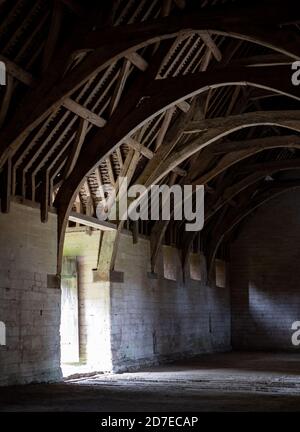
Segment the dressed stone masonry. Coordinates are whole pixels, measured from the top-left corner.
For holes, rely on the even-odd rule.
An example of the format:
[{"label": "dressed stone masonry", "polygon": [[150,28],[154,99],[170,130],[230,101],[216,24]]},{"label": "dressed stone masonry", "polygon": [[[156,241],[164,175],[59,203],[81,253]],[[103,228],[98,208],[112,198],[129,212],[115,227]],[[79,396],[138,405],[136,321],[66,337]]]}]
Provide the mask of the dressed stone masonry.
[{"label": "dressed stone masonry", "polygon": [[61,379],[60,362],[60,338],[59,334],[60,316],[60,290],[52,287],[48,288],[47,280],[49,275],[55,275],[57,262],[56,258],[57,250],[57,219],[55,214],[49,214],[48,224],[41,224],[39,210],[12,202],[9,214],[0,213],[0,320],[6,324],[6,345],[0,346],[0,385],[9,385],[32,382],[49,381]]}]

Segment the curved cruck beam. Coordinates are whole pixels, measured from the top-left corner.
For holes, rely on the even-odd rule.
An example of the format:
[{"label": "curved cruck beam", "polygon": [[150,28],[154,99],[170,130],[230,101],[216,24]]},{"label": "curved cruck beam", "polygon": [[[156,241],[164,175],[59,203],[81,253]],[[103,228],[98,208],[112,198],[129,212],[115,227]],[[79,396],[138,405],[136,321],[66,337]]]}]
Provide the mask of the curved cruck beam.
[{"label": "curved cruck beam", "polygon": [[276,196],[280,195],[288,190],[295,189],[300,187],[300,183],[298,179],[298,181],[283,182],[283,183],[268,187],[256,195],[247,205],[242,208],[234,209],[226,215],[222,223],[222,229],[221,227],[215,232],[213,237],[210,243],[210,255],[208,261],[208,265],[209,271],[208,270],[209,279],[212,275],[213,271],[213,265],[219,247],[222,242],[227,235],[243,220],[256,209]]},{"label": "curved cruck beam", "polygon": [[[85,176],[89,174],[99,162],[117,148],[127,137],[152,118],[180,101],[205,91],[209,88],[214,88],[226,85],[251,85],[271,90],[291,97],[300,101],[300,92],[298,87],[292,85],[290,78],[290,68],[283,66],[277,68],[278,74],[273,74],[273,68],[240,68],[234,69],[226,68],[212,72],[204,72],[163,80],[153,80],[147,88],[142,88],[136,99],[129,101],[123,109],[117,109],[105,127],[97,132],[83,147],[76,164],[73,170],[58,192],[55,204],[58,208],[59,222],[59,237],[63,236],[67,216],[78,189]],[[299,112],[291,112],[259,113],[252,113],[236,116],[234,120],[229,117],[223,120],[224,125],[202,132],[203,141],[201,145],[192,144],[176,151],[168,158],[161,159],[161,150],[165,156],[165,147],[161,146],[145,170],[142,177],[138,182],[147,186],[157,182],[178,165],[203,147],[241,128],[258,125],[279,125],[299,131]],[[199,130],[203,130],[203,123],[202,123]],[[199,124],[195,125],[199,129]],[[153,163],[155,168],[153,172]]]},{"label": "curved cruck beam", "polygon": [[[235,198],[239,194],[253,184],[254,184],[263,179],[267,176],[271,176],[276,173],[283,171],[298,169],[300,168],[300,159],[277,160],[270,162],[260,164],[259,168],[255,169],[254,164],[247,166],[247,170],[252,173],[248,175],[240,181],[226,188],[219,199],[210,207],[205,216],[205,221],[209,220],[209,219],[225,205]],[[238,170],[236,174],[240,174]]]},{"label": "curved cruck beam", "polygon": [[[203,72],[162,80],[155,80],[150,83],[147,88],[142,88],[136,97],[137,101],[126,104],[126,109],[117,109],[111,119],[105,127],[97,132],[94,137],[86,142],[76,165],[66,183],[66,189],[73,193],[78,186],[84,176],[91,172],[98,163],[112,152],[129,136],[145,123],[168,108],[185,99],[204,92],[208,89],[220,87],[227,85],[250,85],[268,89],[277,93],[286,95],[300,101],[300,89],[291,83],[291,72],[289,67],[283,66],[277,68],[278,74],[274,74],[274,68],[239,68],[235,69],[227,68],[212,72]],[[162,160],[161,155],[165,153],[165,149],[162,145],[146,168],[142,178],[147,177],[147,170],[151,173],[150,183],[154,176],[152,167],[155,167],[155,177],[161,178],[180,163],[200,149],[201,145],[191,145],[186,153],[186,146],[182,151],[178,151],[170,158]],[[220,119],[211,119],[209,124],[206,120],[201,123],[192,124],[188,133],[202,132],[204,128],[210,128],[220,123]],[[270,115],[261,113],[256,115],[250,114],[253,124],[262,123],[276,125],[276,114],[270,121]],[[232,131],[225,133],[231,127],[230,122],[231,116],[221,121],[226,122],[224,129],[220,127],[225,136]],[[286,114],[286,122],[291,117],[292,111]],[[249,123],[250,116],[246,121],[246,127]],[[156,167],[160,166],[159,175]],[[168,168],[170,162],[172,167]],[[292,113],[297,116],[297,112]],[[205,131],[203,135],[209,132]]]},{"label": "curved cruck beam", "polygon": [[[208,171],[197,177],[190,177],[190,174],[183,178],[182,184],[204,185],[232,166],[253,155],[268,149],[281,148],[300,148],[300,137],[296,135],[288,135],[286,136],[274,136],[270,137],[253,139],[242,141],[223,142],[215,146],[215,150],[220,153],[226,153],[216,165]],[[164,235],[170,221],[157,221],[155,224],[151,233],[151,267],[153,272],[154,270],[160,247],[162,243]],[[183,259],[185,261],[197,232],[186,233],[186,241],[184,242]],[[207,151],[212,156],[214,152],[208,149]],[[201,153],[198,161],[201,162]],[[207,215],[206,220],[209,219]]]},{"label": "curved cruck beam", "polygon": [[[205,120],[198,122],[199,128],[192,125],[190,127],[195,130],[195,133],[202,133],[197,139],[193,139],[180,148],[174,151],[170,156],[160,163],[160,165],[147,179],[145,184],[148,186],[159,181],[171,170],[200,150],[228,135],[241,129],[257,126],[269,125],[283,127],[299,132],[299,111],[278,111],[276,112],[255,112],[232,116],[225,118],[218,118]],[[155,162],[159,165],[159,161],[154,157],[150,163]],[[241,150],[241,152],[247,152]],[[141,178],[145,175],[144,173]]]},{"label": "curved cruck beam", "polygon": [[[223,8],[219,14],[216,9],[207,12],[201,11],[190,15],[158,19],[150,22],[123,26],[117,26],[110,29],[91,31],[76,48],[74,52],[94,49],[88,55],[78,66],[62,77],[63,70],[58,78],[56,70],[53,79],[45,79],[29,93],[19,110],[8,125],[0,134],[0,168],[7,158],[12,155],[30,132],[45,118],[54,110],[62,104],[64,99],[69,96],[91,77],[123,57],[147,45],[152,44],[164,39],[175,37],[178,33],[207,31],[237,38],[264,46],[286,55],[296,60],[300,60],[299,39],[295,34],[291,34],[287,29],[277,27],[283,22],[295,20],[299,13],[294,2],[287,0],[284,8],[277,3],[266,8],[259,6],[239,9],[235,7]],[[250,16],[254,17],[255,25],[251,24]],[[266,25],[264,16],[268,16],[268,25]]]},{"label": "curved cruck beam", "polygon": [[[191,179],[191,183],[194,185],[199,185],[207,183],[226,170],[239,162],[248,158],[251,156],[269,149],[282,148],[300,148],[300,136],[293,134],[294,135],[270,136],[261,138],[257,138],[240,141],[223,142],[215,145],[216,153],[224,153],[224,156],[220,159],[216,165],[212,167],[209,171],[205,171],[196,177],[194,175]],[[208,149],[211,153],[215,152],[209,148]],[[199,158],[201,161],[201,152]],[[204,171],[205,167],[203,167]]]}]

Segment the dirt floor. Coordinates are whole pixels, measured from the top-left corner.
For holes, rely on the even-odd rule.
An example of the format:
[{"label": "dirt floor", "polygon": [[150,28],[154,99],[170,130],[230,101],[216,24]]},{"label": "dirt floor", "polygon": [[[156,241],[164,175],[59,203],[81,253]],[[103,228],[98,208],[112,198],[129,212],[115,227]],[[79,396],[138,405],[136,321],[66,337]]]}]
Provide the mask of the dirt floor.
[{"label": "dirt floor", "polygon": [[60,412],[81,411],[105,412],[148,411],[300,411],[300,354],[233,353],[212,355],[204,355],[196,359],[147,369],[133,373],[95,375],[90,377],[72,378],[56,384],[42,384],[3,388],[0,389],[0,411],[53,411]]}]

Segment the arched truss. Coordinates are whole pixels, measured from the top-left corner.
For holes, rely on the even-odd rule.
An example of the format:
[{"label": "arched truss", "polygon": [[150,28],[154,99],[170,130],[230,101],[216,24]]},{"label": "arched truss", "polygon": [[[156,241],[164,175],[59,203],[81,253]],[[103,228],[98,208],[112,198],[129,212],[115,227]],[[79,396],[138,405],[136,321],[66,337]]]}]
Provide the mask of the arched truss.
[{"label": "arched truss", "polygon": [[[182,180],[180,184],[206,185],[215,178],[243,160],[268,149],[285,148],[300,148],[300,137],[297,135],[292,135],[276,136],[229,142],[222,142],[211,146],[201,152],[199,156],[195,161],[194,165],[202,165],[203,174],[200,174],[201,170],[198,166],[196,178],[194,177],[192,169]],[[223,193],[223,197],[219,197],[218,201],[204,204],[209,206],[209,212],[206,216],[206,221],[227,202],[231,200],[241,190],[245,189],[250,181],[254,183],[262,177],[272,173],[270,166],[265,173],[266,167],[262,166],[262,171],[256,172],[242,180],[236,185],[227,188]],[[151,265],[152,271],[154,271],[158,255],[165,233],[170,221],[157,221],[154,226],[151,232]],[[183,261],[185,262],[197,232],[186,233],[183,251]],[[214,159],[214,152],[223,155],[219,161],[209,170],[207,170],[207,162]],[[284,170],[287,164],[293,167],[293,161],[281,161],[278,168],[279,172],[282,165]]]},{"label": "arched truss", "polygon": [[219,225],[217,230],[214,233],[210,241],[209,247],[208,268],[208,278],[212,277],[214,261],[219,247],[222,242],[241,222],[255,210],[275,197],[289,190],[295,189],[300,187],[300,181],[296,180],[297,181],[285,182],[266,187],[261,190],[250,200],[244,200],[239,208],[230,208],[222,222],[222,227]]},{"label": "arched truss", "polygon": [[[247,85],[268,90],[299,100],[300,96],[299,88],[291,84],[291,68],[287,66],[281,66],[277,68],[279,74],[273,75],[273,67],[257,68],[226,68],[211,72],[203,72],[162,80],[151,80],[146,86],[139,89],[134,88],[122,105],[116,110],[107,124],[96,133],[94,137],[86,142],[83,147],[84,162],[78,154],[77,164],[74,164],[73,173],[69,176],[66,189],[77,189],[82,179],[86,175],[125,140],[147,122],[174,105],[208,90],[230,85]],[[172,168],[180,163],[180,155],[173,155]],[[157,159],[160,160],[160,152],[158,152],[152,163]],[[194,133],[198,129],[190,130],[185,133]],[[195,128],[201,129],[201,125],[190,126]],[[181,157],[182,161],[191,154]]]},{"label": "arched truss", "polygon": [[[300,122],[300,118],[299,111],[277,111],[265,112],[259,111],[221,118],[217,118],[204,120],[197,122],[190,122],[183,131],[183,134],[192,135],[191,139],[179,148],[172,147],[173,152],[171,154],[169,149],[162,148],[157,153],[139,179],[139,182],[148,186],[159,181],[169,172],[185,160],[192,156],[200,150],[233,133],[242,129],[260,126],[278,126],[290,129],[299,132]],[[197,137],[193,137],[194,133]],[[165,154],[170,155],[166,157]]]},{"label": "arched truss", "polygon": [[[193,138],[182,150],[173,149],[171,156],[164,161],[159,151],[149,164],[147,168],[136,183],[143,184],[148,187],[156,183],[180,163],[201,149],[217,141],[225,136],[237,131],[241,129],[264,125],[274,125],[300,132],[300,113],[297,111],[282,112],[278,111],[276,112],[257,112],[228,117],[222,120],[222,124],[220,127],[220,119],[205,120],[200,122],[187,124],[186,132],[188,133],[200,130],[204,130],[200,137]],[[286,142],[284,146],[284,138],[279,137],[276,144],[276,137],[272,144],[264,142],[256,142],[256,147],[249,148],[244,150],[237,151],[235,155],[229,154],[224,157],[223,164],[223,170],[228,169],[233,163],[248,157],[252,154],[258,153],[264,149],[280,147],[297,147],[298,136],[285,137]],[[192,182],[195,184],[199,182],[203,183],[219,173],[221,166],[217,166],[213,172],[209,174],[207,178],[204,177]],[[152,240],[152,251],[151,256],[152,268],[154,271],[155,262],[160,242],[153,251],[153,237]],[[62,188],[59,193],[58,198],[62,195],[66,202],[73,202],[67,198],[68,189],[61,195]],[[61,224],[61,232],[64,233],[63,221],[66,221],[66,216],[60,218]],[[161,241],[165,227],[162,223],[163,228],[158,240]],[[171,153],[168,150],[166,154]],[[161,147],[163,151],[166,149]],[[118,248],[116,243],[115,248]]]},{"label": "arched truss", "polygon": [[[152,184],[156,183],[182,162],[204,147],[231,133],[243,128],[261,125],[272,125],[285,127],[300,132],[300,113],[296,111],[294,112],[260,112],[238,115],[234,118],[229,117],[223,120],[220,126],[220,119],[214,119],[208,120],[209,127],[205,125],[205,121],[196,124],[192,124],[185,132],[189,133],[204,131],[200,139],[192,140],[190,144],[182,149],[174,150],[174,145],[173,140],[170,144],[171,149],[166,146],[161,147],[151,161],[142,175],[137,182],[148,187]],[[116,124],[112,120],[102,132],[101,139],[102,147],[99,143],[100,137],[96,136],[82,151],[84,154],[84,163],[78,164],[60,189],[57,197],[56,204],[59,209],[59,217],[62,228],[71,204],[74,199],[81,182],[85,175],[92,171],[95,165],[95,159],[101,155],[101,159],[106,157],[112,150],[120,144],[125,137],[137,129],[135,122],[140,126],[147,120],[154,115],[153,110],[157,114],[159,108],[147,105],[140,116],[135,110],[132,121],[130,121],[130,113],[125,117],[126,121],[121,122],[121,119],[117,118]],[[290,93],[286,91],[284,93],[296,99],[300,98],[300,93],[297,87],[290,85]],[[109,138],[115,130],[114,138],[117,142],[113,142]],[[170,154],[170,150],[173,150],[169,158],[166,159],[166,155]],[[172,87],[173,92],[178,88],[177,85]],[[179,99],[176,94],[175,103]],[[167,94],[172,96],[172,90]],[[132,108],[128,106],[128,111]],[[215,123],[215,128],[211,127]]]},{"label": "arched truss", "polygon": [[[258,6],[239,9],[234,7],[223,9],[220,15],[213,11],[194,13],[190,15],[157,20],[149,25],[144,23],[117,27],[110,31],[101,29],[89,32],[85,35],[80,32],[77,38],[72,34],[58,53],[57,58],[53,59],[51,70],[46,79],[41,81],[28,96],[24,101],[16,117],[16,121],[12,121],[0,135],[0,167],[11,152],[16,150],[22,141],[38,123],[48,115],[83,84],[106,67],[148,45],[191,32],[209,32],[237,38],[269,48],[286,55],[293,59],[300,59],[299,50],[299,40],[287,30],[276,31],[276,27],[282,23],[295,20],[298,15],[298,11],[293,1],[289,1],[283,9],[278,3],[266,9]],[[62,77],[70,65],[70,60],[75,53],[87,52],[89,56],[76,67]],[[255,17],[255,27],[250,21],[249,16]],[[268,24],[264,20],[267,12]],[[89,17],[87,21],[91,22],[93,17]]]},{"label": "arched truss", "polygon": [[[139,157],[147,158],[143,173],[133,180],[148,186],[161,180],[173,170],[173,182],[190,173],[179,167],[205,147],[213,147],[216,142],[236,131],[261,125],[272,127],[280,126],[299,132],[300,117],[297,111],[259,111],[241,114],[247,105],[247,96],[241,105],[237,103],[238,92],[244,93],[250,88],[255,88],[264,95],[283,95],[298,101],[300,96],[299,88],[291,84],[291,61],[300,58],[299,35],[291,30],[290,23],[297,22],[299,13],[294,1],[289,1],[283,6],[278,2],[267,5],[252,5],[240,9],[234,5],[196,11],[180,15],[154,19],[140,23],[101,27],[95,26],[94,11],[88,14],[76,37],[67,37],[61,49],[55,50],[55,34],[49,34],[46,44],[53,55],[44,56],[44,67],[51,62],[51,70],[38,79],[12,62],[8,62],[10,76],[31,88],[8,123],[0,132],[0,163],[2,167],[1,208],[6,212],[9,207],[9,196],[19,190],[26,199],[27,190],[31,190],[30,199],[34,201],[39,186],[42,214],[42,220],[46,221],[54,189],[58,191],[55,202],[59,218],[59,237],[61,246],[68,213],[84,178],[95,169],[95,176],[99,175],[99,165],[105,161],[110,172],[109,159],[113,153],[120,161],[120,173],[124,172],[133,178]],[[228,109],[220,118],[204,118],[196,114],[195,106],[203,95],[202,104],[209,107],[212,92],[235,87]],[[237,59],[231,62],[232,54],[225,55],[220,46],[218,38],[234,38],[236,44],[246,41],[269,50],[267,54]],[[151,122],[161,122],[154,150],[136,140]],[[108,105],[100,109],[97,104],[91,105],[93,95],[100,86],[113,89]],[[69,123],[61,135],[66,138],[56,153],[54,140],[67,117]],[[162,1],[161,16],[169,15],[171,2]],[[59,27],[61,11],[53,10],[52,23]],[[177,51],[182,54],[186,48],[188,55],[178,54],[180,63],[172,72],[168,62],[177,62]],[[191,67],[195,51],[202,53],[197,61],[197,68]],[[124,158],[121,146],[125,141],[129,149]],[[201,179],[201,172],[195,170],[194,182]],[[244,148],[237,157],[246,158],[248,154]],[[124,91],[127,83],[134,74],[133,84]],[[236,45],[227,47],[227,51],[235,51]],[[211,58],[221,63],[211,65]],[[222,111],[215,109],[213,117]],[[178,106],[183,113],[177,116]],[[229,155],[226,162],[231,167]],[[91,94],[90,100],[85,95]]]},{"label": "arched truss", "polygon": [[[259,190],[258,183],[266,178],[271,177],[271,184],[273,189],[277,190],[278,186],[276,181],[271,176],[281,171],[294,170],[300,169],[300,158],[296,159],[278,160],[265,163],[255,164],[248,165],[241,170],[237,169],[234,171],[235,177],[231,179],[227,179],[226,186],[222,191],[207,202],[205,209],[205,224],[218,212],[221,213],[222,209],[227,206],[233,205],[234,209],[230,214],[236,212],[238,219],[238,214],[244,206],[252,203],[251,192]],[[196,232],[190,232],[185,235],[182,249],[183,259],[183,266],[187,261],[189,252],[193,242],[198,233]],[[225,236],[214,233],[213,235],[214,241],[218,243],[214,248],[214,250],[209,259],[213,260],[220,244]],[[235,198],[239,195],[242,199],[241,207],[236,205]],[[238,182],[233,179],[240,175],[245,175]],[[221,231],[227,232],[227,225],[224,229],[223,222]],[[279,183],[280,188],[284,186],[284,184]],[[208,263],[212,266],[212,260]],[[287,183],[288,188],[291,183]],[[249,200],[244,200],[246,196]],[[250,188],[254,185],[254,189]],[[267,189],[271,189],[268,185]],[[242,218],[246,217],[247,214]]]},{"label": "arched truss", "polygon": [[[201,136],[201,138],[193,139],[189,145],[182,150],[174,151],[168,159],[164,160],[162,154],[169,154],[171,150],[167,151],[163,145],[148,165],[141,178],[137,180],[138,183],[143,184],[148,187],[157,182],[183,161],[204,147],[237,130],[260,125],[275,125],[289,128],[298,132],[300,131],[300,115],[298,111],[291,113],[281,112],[260,112],[238,115],[234,118],[228,117],[222,126],[217,126],[215,130],[211,126],[215,120],[215,125],[220,125],[220,119],[211,119],[210,126]],[[60,249],[61,251],[68,212],[70,211],[70,205],[75,197],[79,184],[72,188],[71,175],[59,191],[57,198],[57,206],[59,210],[59,231],[61,244]],[[82,171],[80,174],[80,167],[74,170],[79,182],[82,177]],[[192,128],[202,128],[206,129],[203,122],[202,124],[192,125]],[[171,141],[169,146],[174,147],[173,141]],[[187,133],[195,130],[193,129],[187,129]],[[151,176],[146,177],[149,171]],[[152,163],[156,169],[153,170]],[[114,248],[117,249],[117,242]]]}]

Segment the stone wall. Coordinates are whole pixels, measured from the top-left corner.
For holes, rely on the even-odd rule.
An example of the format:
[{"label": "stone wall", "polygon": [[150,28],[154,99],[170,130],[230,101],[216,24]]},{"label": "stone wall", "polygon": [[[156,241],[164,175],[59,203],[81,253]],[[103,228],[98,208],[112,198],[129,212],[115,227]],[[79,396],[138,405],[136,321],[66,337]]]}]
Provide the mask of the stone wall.
[{"label": "stone wall", "polygon": [[[165,247],[165,258],[169,262],[164,266],[163,254],[159,258],[159,266],[156,277],[149,275],[150,252],[149,240],[141,237],[135,246],[130,235],[122,233],[115,271],[124,273],[124,283],[96,279],[93,270],[97,267],[100,232],[88,232],[82,231],[66,233],[65,255],[76,257],[79,271],[78,280],[80,343],[80,360],[95,370],[121,370],[194,355],[205,352],[224,351],[230,348],[230,325],[229,294],[227,288],[207,287],[203,281],[187,279],[183,282],[178,251]],[[6,325],[6,345],[0,345],[0,385],[57,380],[61,378],[60,361],[60,313],[61,293],[56,281],[57,217],[51,213],[47,224],[40,223],[40,210],[13,203],[9,215],[0,214],[0,321]],[[178,277],[176,281],[165,279],[169,272]],[[192,273],[199,274],[195,268]]]},{"label": "stone wall", "polygon": [[110,336],[110,283],[107,281],[98,281],[94,282],[93,271],[97,266],[99,250],[100,235],[100,231],[86,231],[83,229],[76,231],[66,233],[64,249],[64,256],[75,257],[77,261],[78,277],[79,311],[79,336],[80,362],[89,366],[90,370],[103,371],[108,371],[112,370],[111,361]]},{"label": "stone wall", "polygon": [[10,214],[0,214],[0,321],[4,322],[6,327],[6,345],[0,347],[0,385],[55,380],[61,378],[60,363],[60,340],[59,336],[60,314],[60,290],[54,287],[47,275],[56,275],[57,229],[57,219],[55,214],[49,214],[49,222],[43,225],[40,221],[40,211],[12,202]]},{"label": "stone wall", "polygon": [[[111,282],[111,336],[113,365],[115,370],[121,370],[193,356],[202,353],[221,351],[226,351],[230,349],[230,303],[229,292],[228,288],[210,287],[200,281],[192,280],[188,277],[183,281],[178,250],[165,246],[158,260],[159,264],[155,278],[150,273],[150,242],[146,239],[140,237],[138,243],[134,245],[130,236],[122,235],[118,252],[115,270],[124,272],[124,283]],[[163,274],[172,277],[177,274],[177,281],[166,279]],[[168,258],[173,256],[173,264]],[[169,260],[164,266],[164,258]]]},{"label": "stone wall", "polygon": [[[192,279],[188,275],[183,279],[178,250],[164,246],[158,260],[156,275],[150,274],[150,242],[141,236],[134,245],[130,235],[122,233],[115,267],[118,277],[123,273],[124,282],[97,280],[93,271],[98,263],[100,233],[80,231],[66,234],[65,255],[77,257],[79,272],[79,299],[80,349],[81,361],[88,363],[97,370],[124,370],[204,353],[230,350],[231,341],[234,349],[273,350],[296,350],[291,342],[292,322],[300,320],[300,299],[299,294],[300,260],[300,191],[285,193],[258,210],[246,223],[231,249],[230,281],[224,284],[219,275],[220,283],[207,286],[198,268],[205,260],[193,254]],[[57,217],[51,213],[47,224],[40,223],[40,210],[13,203],[9,214],[0,214],[0,321],[6,328],[5,346],[2,325],[0,342],[0,385],[57,380],[61,378],[60,363],[60,291],[55,283],[57,240]],[[223,274],[223,263],[218,263],[220,269]],[[106,268],[101,277],[107,275]]]},{"label": "stone wall", "polygon": [[[77,256],[79,267],[80,342],[82,362],[91,365],[91,359],[95,360],[94,365],[96,369],[119,371],[209,352],[230,350],[230,301],[228,288],[209,287],[203,282],[188,278],[183,282],[179,254],[176,249],[164,247],[164,254],[159,257],[159,267],[155,276],[150,274],[150,244],[148,239],[140,237],[137,244],[133,244],[131,235],[127,233],[121,234],[115,269],[111,281],[94,281],[93,269],[97,268],[100,234],[96,230],[91,234],[76,230],[66,234],[65,255]],[[108,275],[106,270],[106,257],[101,260],[103,267],[99,269],[98,276],[105,279]],[[106,241],[105,251],[110,251],[110,234],[106,234],[102,240],[102,247]],[[124,282],[113,282],[115,276],[119,277],[123,272]],[[169,280],[164,277],[164,272],[167,276],[172,273],[178,280]],[[92,352],[87,347],[90,340]]]},{"label": "stone wall", "polygon": [[282,194],[259,209],[251,218],[247,220],[239,236],[232,246],[231,251],[231,259],[230,280],[232,303],[232,344],[234,349],[255,350],[299,350],[299,347],[294,347],[291,342],[291,336],[293,332],[291,328],[293,322],[300,320],[300,219],[300,191],[296,190]]}]

